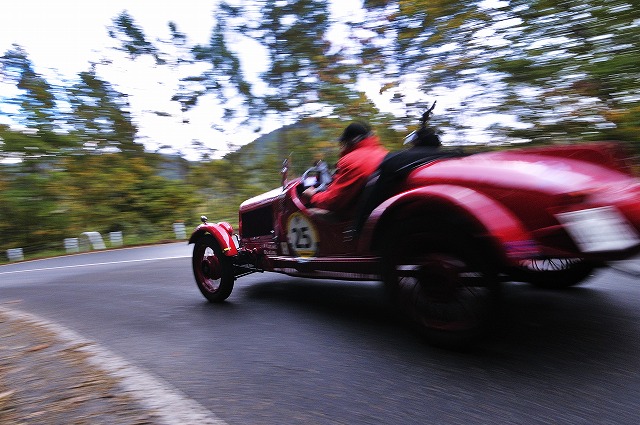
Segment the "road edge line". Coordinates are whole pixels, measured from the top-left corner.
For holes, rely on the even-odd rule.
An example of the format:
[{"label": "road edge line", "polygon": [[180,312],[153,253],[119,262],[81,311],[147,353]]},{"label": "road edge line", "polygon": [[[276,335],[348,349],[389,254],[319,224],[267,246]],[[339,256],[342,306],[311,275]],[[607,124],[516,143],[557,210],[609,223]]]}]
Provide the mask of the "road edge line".
[{"label": "road edge line", "polygon": [[149,410],[163,423],[169,425],[179,424],[184,425],[228,425],[203,406],[180,391],[157,377],[134,365],[95,342],[84,337],[76,332],[61,325],[49,321],[37,315],[18,310],[0,306],[0,312],[15,320],[27,322],[41,327],[53,333],[60,341],[77,347],[78,351],[85,352],[88,356],[87,360],[90,365],[116,379],[121,386],[123,391],[139,402],[142,407]]}]

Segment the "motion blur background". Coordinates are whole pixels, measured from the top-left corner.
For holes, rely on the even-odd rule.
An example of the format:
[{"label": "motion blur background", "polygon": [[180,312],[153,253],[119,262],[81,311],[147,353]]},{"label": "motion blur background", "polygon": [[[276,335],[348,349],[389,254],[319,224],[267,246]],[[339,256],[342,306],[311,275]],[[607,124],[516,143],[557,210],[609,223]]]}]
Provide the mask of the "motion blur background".
[{"label": "motion blur background", "polygon": [[90,7],[80,1],[66,0],[58,2],[27,1],[1,6],[0,67],[0,251],[21,247],[28,258],[63,251],[63,240],[87,231],[122,232],[126,245],[174,238],[171,224],[177,221],[193,227],[201,214],[236,224],[240,201],[279,185],[281,160],[290,156],[294,173],[300,173],[317,158],[336,160],[335,138],[347,121],[356,118],[369,120],[389,149],[398,149],[428,104],[438,100],[433,121],[446,145],[462,145],[468,150],[506,149],[515,146],[619,140],[634,161],[640,152],[640,3],[631,0],[395,1],[376,0],[335,2],[306,0],[143,2],[112,1]]}]

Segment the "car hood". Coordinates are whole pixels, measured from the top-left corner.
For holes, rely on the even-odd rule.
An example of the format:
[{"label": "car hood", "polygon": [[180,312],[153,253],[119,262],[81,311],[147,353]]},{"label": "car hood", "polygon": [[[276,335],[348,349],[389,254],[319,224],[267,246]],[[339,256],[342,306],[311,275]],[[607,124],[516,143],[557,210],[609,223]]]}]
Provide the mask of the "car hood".
[{"label": "car hood", "polygon": [[278,187],[262,194],[253,197],[242,202],[240,206],[240,211],[250,208],[271,203],[276,199],[285,195],[286,190],[282,187]]}]

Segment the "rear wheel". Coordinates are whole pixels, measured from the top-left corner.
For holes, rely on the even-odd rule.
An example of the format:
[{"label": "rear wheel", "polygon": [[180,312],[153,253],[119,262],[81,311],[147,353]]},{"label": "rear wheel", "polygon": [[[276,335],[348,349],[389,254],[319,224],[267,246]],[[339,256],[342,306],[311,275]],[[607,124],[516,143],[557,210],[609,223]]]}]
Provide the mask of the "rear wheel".
[{"label": "rear wheel", "polygon": [[[394,249],[388,249],[383,258],[383,278],[393,304],[414,323],[429,342],[437,345],[456,346],[469,345],[483,336],[489,328],[497,308],[498,283],[488,260],[477,242],[458,231],[447,231],[440,226],[422,226],[413,229],[411,234],[395,231],[395,243],[389,244]],[[405,224],[404,229],[411,228]]]},{"label": "rear wheel", "polygon": [[198,288],[206,299],[211,302],[216,303],[222,302],[227,299],[233,290],[234,282],[234,272],[232,259],[223,255],[220,246],[213,236],[207,234],[202,236],[196,241],[193,252],[192,263],[194,275]]},{"label": "rear wheel", "polygon": [[522,261],[518,270],[514,273],[512,277],[517,280],[529,283],[537,287],[547,289],[565,289],[579,284],[589,277],[595,268],[595,264],[583,259],[574,259],[550,258],[548,259],[535,259]]}]

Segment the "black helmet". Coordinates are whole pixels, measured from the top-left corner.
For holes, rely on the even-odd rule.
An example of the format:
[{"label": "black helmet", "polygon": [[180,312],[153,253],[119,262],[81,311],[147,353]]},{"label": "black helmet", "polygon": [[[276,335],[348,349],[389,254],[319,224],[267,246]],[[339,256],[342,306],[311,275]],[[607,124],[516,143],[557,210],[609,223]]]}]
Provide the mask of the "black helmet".
[{"label": "black helmet", "polygon": [[370,135],[371,131],[371,127],[365,122],[355,121],[357,122],[353,122],[347,126],[338,140],[341,143],[347,145],[353,145],[357,143]]}]

